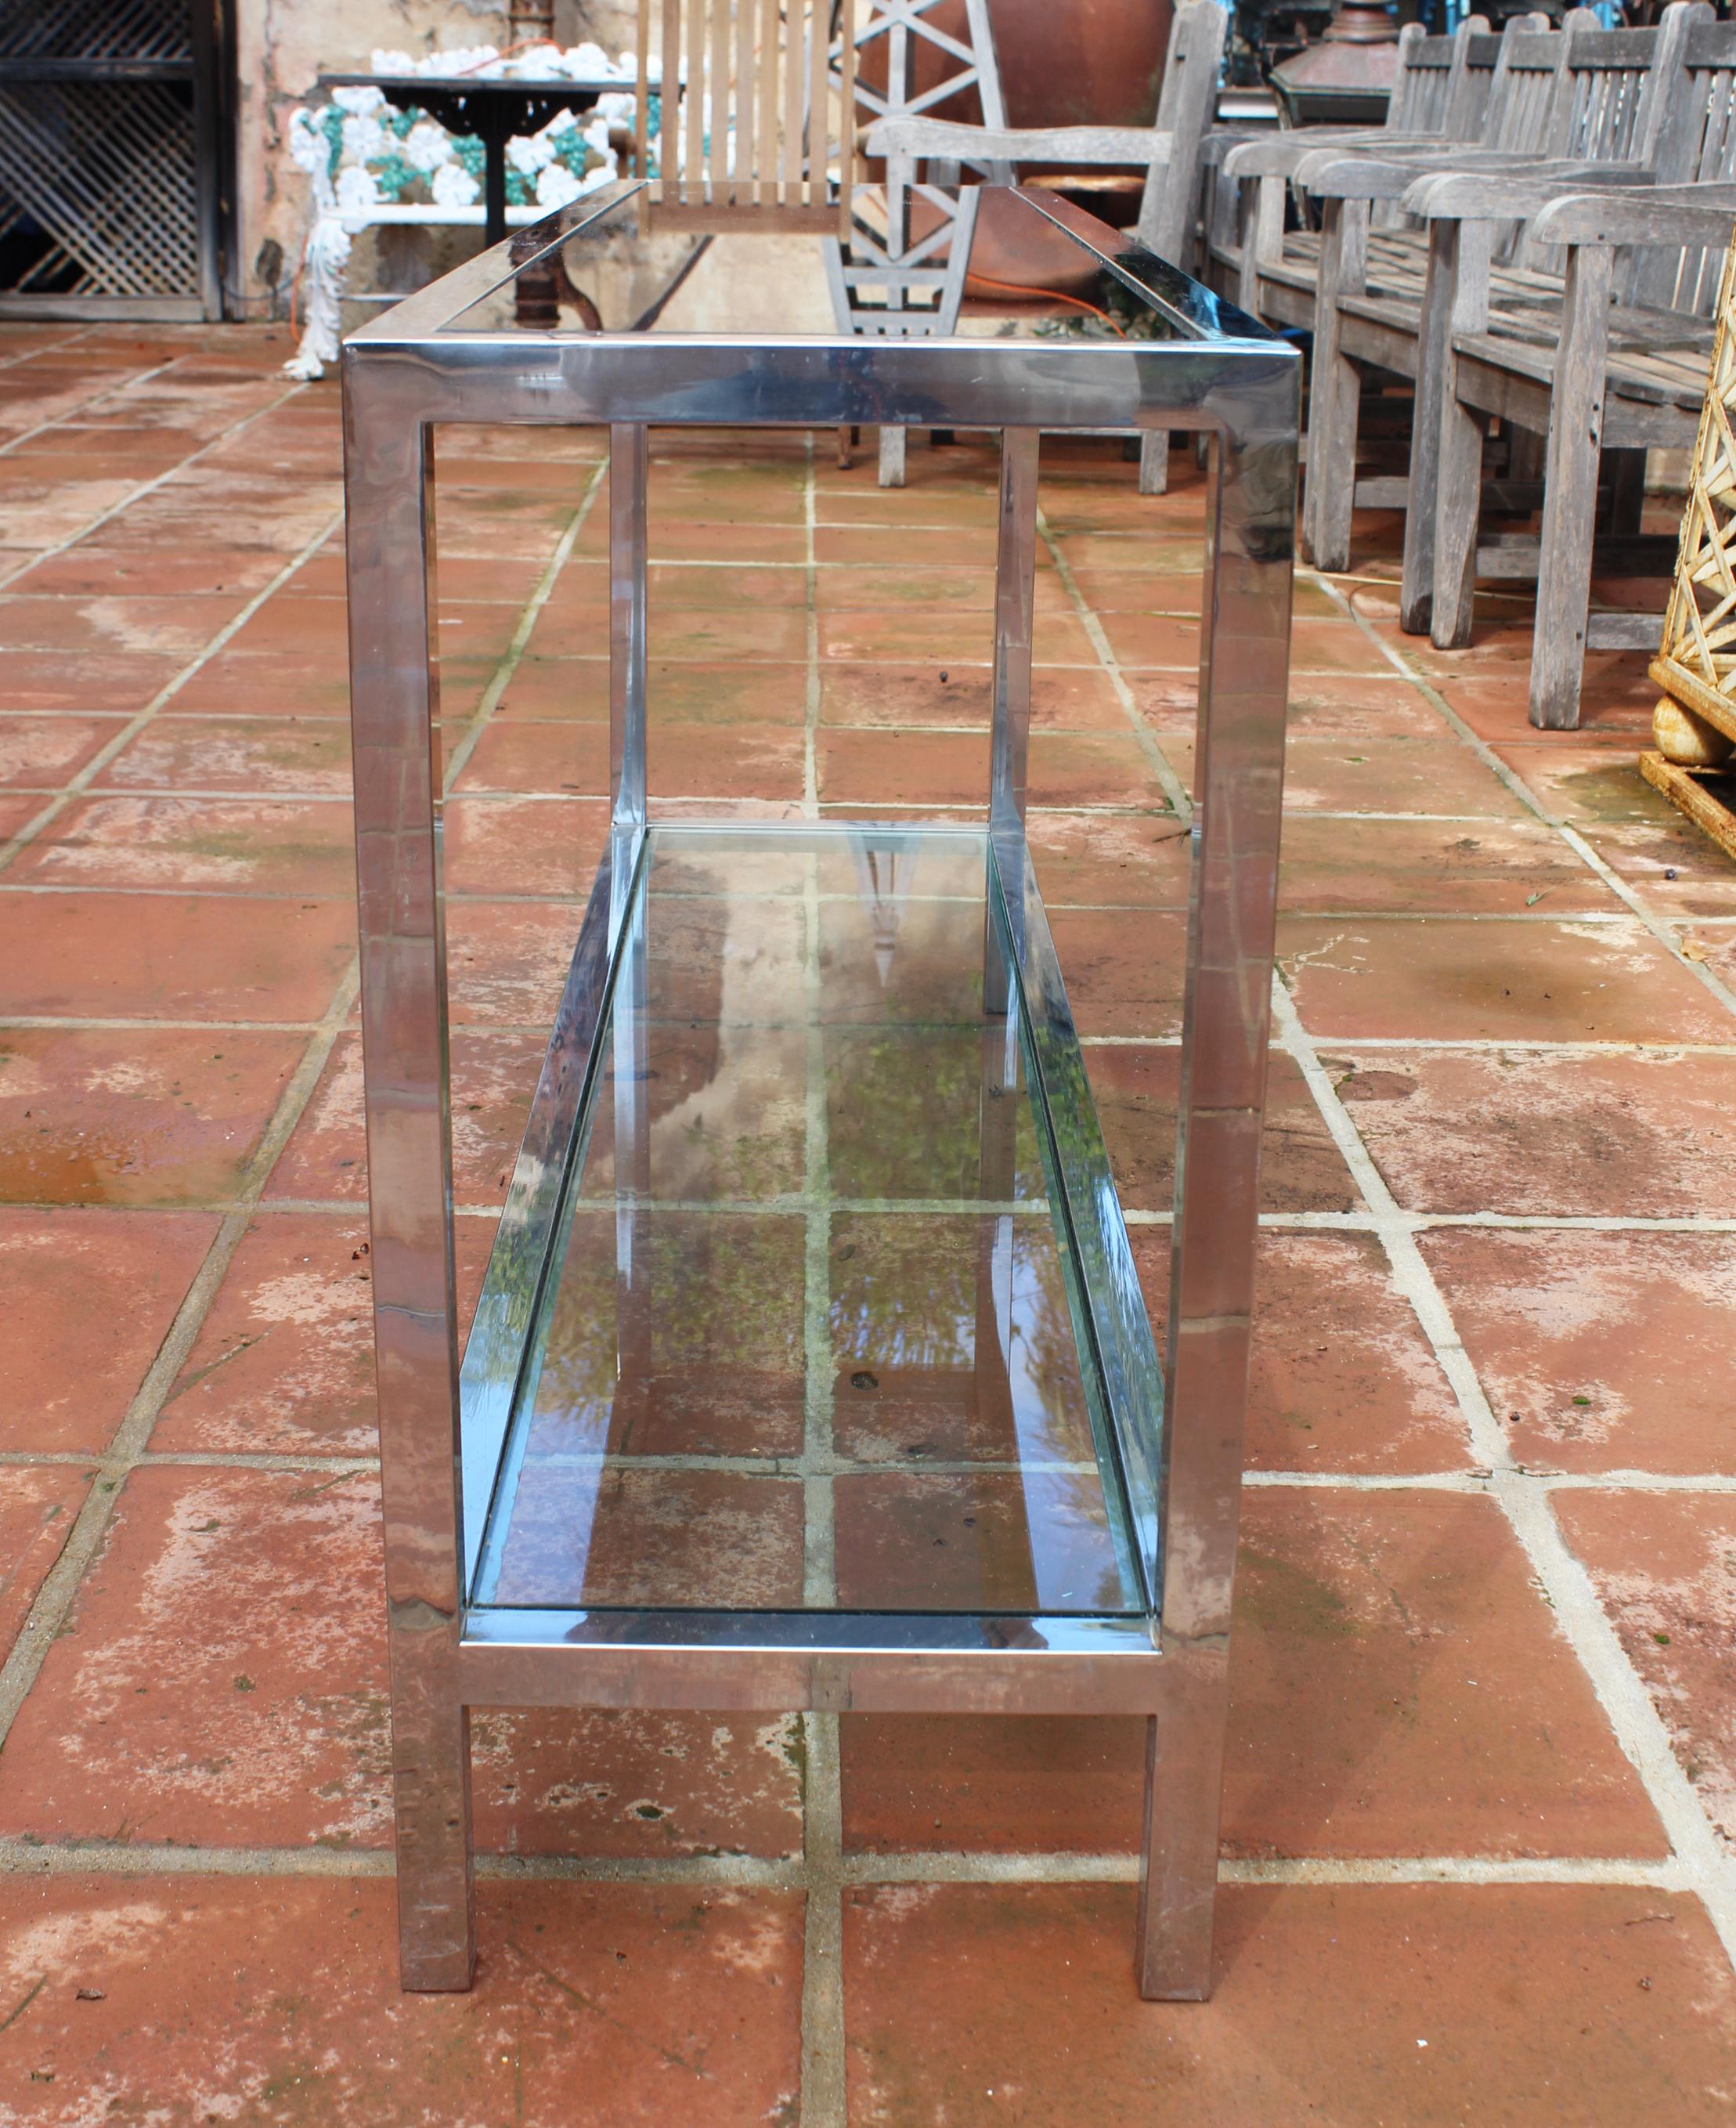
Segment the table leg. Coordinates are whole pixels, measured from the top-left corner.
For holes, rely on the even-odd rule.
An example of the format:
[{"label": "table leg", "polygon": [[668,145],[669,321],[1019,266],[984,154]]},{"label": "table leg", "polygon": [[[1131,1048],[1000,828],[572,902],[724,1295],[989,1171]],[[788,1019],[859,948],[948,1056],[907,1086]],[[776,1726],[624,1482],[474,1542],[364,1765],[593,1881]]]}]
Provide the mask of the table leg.
[{"label": "table leg", "polygon": [[648,427],[643,424],[612,425],[609,433],[610,784],[613,824],[618,834],[642,827],[647,817],[647,695]]},{"label": "table leg", "polygon": [[354,368],[345,381],[345,472],[363,1034],[391,1683],[401,1975],[407,1989],[466,1989],[474,1969],[467,1715],[459,1697],[457,1663],[462,1618],[458,1377],[453,1258],[445,954],[436,810],[440,769],[436,662],[432,433],[397,405],[393,379]]},{"label": "table leg", "polygon": [[1202,1999],[1209,1993],[1233,1574],[1236,1545],[1273,957],[1294,533],[1296,380],[1293,373],[1243,386],[1217,410],[1224,423],[1212,450],[1198,739],[1195,821],[1167,1347],[1162,1501],[1161,1700],[1150,1731],[1137,1961],[1141,1993],[1149,1998]]},{"label": "table leg", "polygon": [[1040,433],[1033,429],[1008,429],[1003,432],[996,572],[991,752],[991,823],[1023,822],[1026,811]]},{"label": "table leg", "polygon": [[481,127],[485,149],[485,246],[491,247],[503,241],[506,234],[507,178],[505,153],[509,135],[495,123],[486,123]]}]

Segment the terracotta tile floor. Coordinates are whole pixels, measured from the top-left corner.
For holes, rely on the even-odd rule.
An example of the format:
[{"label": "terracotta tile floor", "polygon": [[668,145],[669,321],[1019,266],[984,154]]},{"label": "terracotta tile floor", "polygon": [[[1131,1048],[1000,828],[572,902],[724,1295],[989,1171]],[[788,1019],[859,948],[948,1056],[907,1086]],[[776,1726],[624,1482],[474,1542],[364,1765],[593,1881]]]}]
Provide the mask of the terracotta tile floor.
[{"label": "terracotta tile floor", "polygon": [[[1525,721],[1528,615],[1511,605],[1457,658],[1400,635],[1392,620],[1392,519],[1362,527],[1357,579],[1300,584],[1261,1298],[1235,1659],[1216,2000],[1201,2007],[1141,2005],[1131,1982],[1136,1725],[494,1714],[476,1724],[481,1968],[473,1994],[404,1997],[393,1965],[376,1466],[347,812],[337,391],[289,385],[280,334],[0,327],[0,2121],[377,2123],[756,2122],[812,2127],[1727,2121],[1736,2113],[1736,1512],[1728,1355],[1736,1324],[1736,876],[1641,784],[1632,763],[1649,699],[1639,658],[1599,658],[1581,735],[1539,735]],[[658,438],[653,455],[653,788],[769,813],[891,805],[938,813],[978,800],[985,769],[993,459],[917,444],[903,492],[832,463],[830,438]],[[460,1280],[472,1302],[604,817],[604,509],[594,439],[467,433],[444,440],[440,541]],[[1032,834],[1153,1308],[1160,1314],[1176,1052],[1202,487],[1179,451],[1174,492],[1142,501],[1110,447],[1046,450],[1039,559]]]}]

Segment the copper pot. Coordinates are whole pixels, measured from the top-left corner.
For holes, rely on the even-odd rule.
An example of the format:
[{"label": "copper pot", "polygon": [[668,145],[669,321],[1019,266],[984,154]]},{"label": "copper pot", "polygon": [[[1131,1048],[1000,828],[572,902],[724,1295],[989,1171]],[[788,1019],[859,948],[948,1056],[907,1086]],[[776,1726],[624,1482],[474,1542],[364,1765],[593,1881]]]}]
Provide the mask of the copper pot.
[{"label": "copper pot", "polygon": [[[1155,119],[1173,13],[1172,0],[989,0],[1008,124],[1017,128],[1084,124],[1148,125]],[[988,281],[1020,287],[1074,290],[1095,280],[1094,272],[1080,270],[1078,246],[1021,210],[985,202],[973,245],[972,272],[984,280],[979,292],[995,293]],[[913,91],[935,87],[956,69],[959,62],[919,37],[910,38]],[[927,16],[937,29],[965,41],[968,33],[965,0],[942,0]],[[932,107],[933,116],[979,123],[983,113],[975,92],[969,88]],[[883,38],[875,40],[861,55],[861,77],[884,93],[889,46]]]},{"label": "copper pot", "polygon": [[[989,8],[1008,121],[1013,127],[1086,124],[1145,125],[1155,118],[1173,12],[1172,0],[990,0]],[[909,39],[913,90],[933,88],[958,68],[958,61],[918,36]],[[941,0],[924,17],[937,29],[963,42],[969,39],[965,0]],[[860,78],[884,93],[889,46],[880,36],[861,53]],[[981,110],[973,88],[932,106],[932,115],[966,122],[980,120]]]}]

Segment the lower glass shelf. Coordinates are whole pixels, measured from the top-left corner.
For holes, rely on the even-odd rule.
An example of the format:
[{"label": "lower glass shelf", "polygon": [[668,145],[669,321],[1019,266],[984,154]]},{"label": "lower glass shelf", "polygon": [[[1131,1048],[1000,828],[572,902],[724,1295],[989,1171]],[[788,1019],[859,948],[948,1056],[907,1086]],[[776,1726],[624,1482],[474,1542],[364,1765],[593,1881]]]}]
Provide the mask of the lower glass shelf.
[{"label": "lower glass shelf", "polygon": [[462,1414],[471,1610],[1135,1617],[1154,1608],[1159,1371],[1045,919],[1017,831],[657,822],[605,864],[464,1361]]}]

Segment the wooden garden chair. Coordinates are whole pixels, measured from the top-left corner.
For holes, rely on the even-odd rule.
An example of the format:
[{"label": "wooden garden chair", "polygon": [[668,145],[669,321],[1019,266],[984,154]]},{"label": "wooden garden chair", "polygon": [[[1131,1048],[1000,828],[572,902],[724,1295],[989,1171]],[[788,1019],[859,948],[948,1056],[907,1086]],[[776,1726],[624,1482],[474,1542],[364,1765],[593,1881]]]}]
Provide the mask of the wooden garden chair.
[{"label": "wooden garden chair", "polygon": [[[1691,0],[1675,0],[1655,29],[1607,32],[1587,10],[1570,16],[1560,33],[1510,26],[1492,93],[1485,146],[1382,155],[1328,150],[1301,163],[1295,178],[1320,202],[1324,226],[1309,316],[1314,335],[1302,544],[1317,567],[1336,571],[1348,565],[1364,366],[1416,382],[1406,489],[1406,563],[1402,596],[1408,615],[1429,596],[1434,516],[1434,372],[1419,352],[1434,329],[1426,321],[1430,240],[1419,226],[1371,231],[1371,210],[1404,197],[1419,177],[1451,173],[1569,188],[1601,181],[1646,183],[1655,174],[1673,98],[1684,93],[1683,46],[1695,12]],[[1525,275],[1516,193],[1508,221],[1491,243],[1498,273]],[[1276,299],[1278,283],[1261,273],[1262,302]],[[1521,455],[1512,470],[1521,477],[1530,470]]]},{"label": "wooden garden chair", "polygon": [[[1409,144],[1474,143],[1481,138],[1501,41],[1482,16],[1471,16],[1449,35],[1428,36],[1417,23],[1407,24],[1399,35],[1396,77],[1383,127],[1308,128],[1255,137],[1245,143],[1226,137],[1221,158],[1207,154],[1210,197],[1207,213],[1206,277],[1250,310],[1258,296],[1250,278],[1255,258],[1284,253],[1283,226],[1290,180],[1301,160],[1327,146],[1392,150]],[[1299,260],[1318,256],[1318,232],[1304,230],[1293,232],[1293,254]],[[1232,175],[1222,165],[1232,147],[1246,145]]]},{"label": "wooden garden chair", "polygon": [[[1590,587],[1598,534],[1633,542],[1647,449],[1691,446],[1704,395],[1720,268],[1736,211],[1736,26],[1694,8],[1683,49],[1685,78],[1657,160],[1657,184],[1639,189],[1529,197],[1528,249],[1565,255],[1525,278],[1500,275],[1488,265],[1495,215],[1513,211],[1513,188],[1468,176],[1420,182],[1406,202],[1430,222],[1433,390],[1420,396],[1419,422],[1435,414],[1432,458],[1439,465],[1429,558],[1429,633],[1441,648],[1469,640],[1477,573],[1537,577],[1537,603],[1530,696],[1530,722],[1546,729],[1577,725],[1584,655],[1589,648],[1656,648],[1660,615],[1590,612]],[[1492,414],[1545,439],[1540,535],[1477,546],[1484,427]],[[1598,525],[1599,473],[1613,472],[1612,503]]]},{"label": "wooden garden chair", "polygon": [[[640,0],[638,27],[637,158],[640,175],[650,169],[649,94],[661,96],[657,175],[643,208],[661,229],[709,233],[755,226],[771,231],[849,234],[857,0]],[[650,35],[653,15],[661,21],[661,78],[650,78]]]},{"label": "wooden garden chair", "polygon": [[[927,196],[942,207],[951,196],[924,181],[940,165],[950,183],[958,164],[966,162],[1016,167],[1022,163],[1082,168],[1143,166],[1145,174],[1135,230],[1139,240],[1153,252],[1192,271],[1200,175],[1200,150],[1215,107],[1229,17],[1217,0],[1182,0],[1174,14],[1155,124],[1147,129],[1086,126],[1035,129],[957,124],[920,116],[881,119],[865,130],[861,144],[868,155],[885,159],[888,251],[895,260],[905,246],[910,202]],[[1161,493],[1166,480],[1168,437],[1160,431],[1141,437],[1141,489]],[[969,285],[956,272],[960,242],[968,254],[969,221],[963,217],[954,230],[947,259],[936,275],[951,267],[959,299]]]}]

